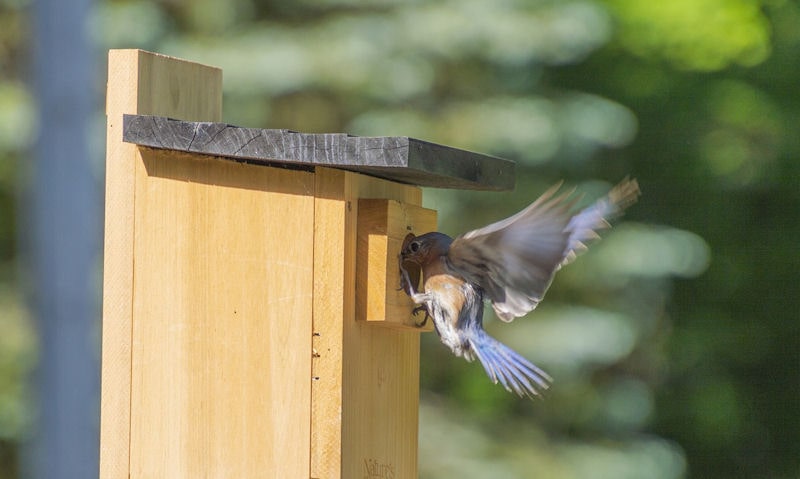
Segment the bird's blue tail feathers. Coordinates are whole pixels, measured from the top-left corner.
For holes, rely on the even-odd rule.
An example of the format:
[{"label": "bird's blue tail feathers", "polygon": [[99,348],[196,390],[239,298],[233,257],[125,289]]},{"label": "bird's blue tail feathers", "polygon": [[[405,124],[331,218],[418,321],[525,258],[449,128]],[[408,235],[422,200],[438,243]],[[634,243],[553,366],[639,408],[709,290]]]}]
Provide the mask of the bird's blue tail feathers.
[{"label": "bird's blue tail feathers", "polygon": [[533,398],[541,395],[544,390],[548,389],[552,379],[548,374],[514,351],[489,335],[482,329],[476,329],[469,341],[472,351],[482,364],[487,374],[495,384],[500,382],[507,391],[514,392],[522,397],[527,396]]}]

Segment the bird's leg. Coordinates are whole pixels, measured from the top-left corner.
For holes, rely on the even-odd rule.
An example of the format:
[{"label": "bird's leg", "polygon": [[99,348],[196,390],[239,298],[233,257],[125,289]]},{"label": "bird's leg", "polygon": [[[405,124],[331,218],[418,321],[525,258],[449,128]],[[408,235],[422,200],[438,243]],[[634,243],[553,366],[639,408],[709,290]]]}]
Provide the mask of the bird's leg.
[{"label": "bird's leg", "polygon": [[427,295],[419,293],[415,290],[415,286],[411,280],[408,271],[403,267],[401,259],[399,267],[401,275],[401,289],[404,289],[418,306],[412,310],[412,314],[416,317],[419,312],[424,311],[425,315],[421,322],[415,320],[415,325],[418,327],[424,327],[430,317],[428,309],[426,305]]},{"label": "bird's leg", "polygon": [[431,296],[427,293],[415,293],[411,295],[411,298],[418,306],[412,310],[412,314],[416,317],[418,313],[424,311],[425,314],[422,321],[415,320],[415,325],[418,327],[424,327],[431,316],[430,316],[427,304]]}]

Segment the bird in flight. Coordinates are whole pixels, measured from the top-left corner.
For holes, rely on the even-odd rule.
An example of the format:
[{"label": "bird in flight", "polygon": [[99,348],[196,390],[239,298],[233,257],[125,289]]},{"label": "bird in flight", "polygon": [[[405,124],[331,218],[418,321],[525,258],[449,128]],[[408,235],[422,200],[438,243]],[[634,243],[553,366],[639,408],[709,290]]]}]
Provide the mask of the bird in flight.
[{"label": "bird in flight", "polygon": [[572,190],[559,193],[561,183],[554,185],[529,206],[511,217],[461,235],[454,239],[440,232],[432,232],[417,236],[409,232],[403,243],[400,255],[401,286],[417,305],[413,312],[426,314],[419,327],[431,318],[439,338],[455,355],[471,361],[477,358],[492,381],[521,396],[536,397],[549,387],[553,378],[532,363],[488,334],[483,327],[483,300],[489,300],[497,316],[506,322],[529,313],[541,302],[557,271],[587,249],[588,243],[599,238],[598,231],[609,228],[609,221],[619,216],[636,201],[640,193],[636,180],[626,178],[605,196],[584,209],[575,211],[575,204],[580,198]]}]

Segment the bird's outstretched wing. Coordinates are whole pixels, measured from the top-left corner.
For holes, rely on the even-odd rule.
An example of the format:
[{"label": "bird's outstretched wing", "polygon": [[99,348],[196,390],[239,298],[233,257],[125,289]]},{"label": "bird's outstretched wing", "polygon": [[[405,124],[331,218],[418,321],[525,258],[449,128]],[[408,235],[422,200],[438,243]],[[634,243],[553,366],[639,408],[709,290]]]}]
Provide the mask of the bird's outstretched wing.
[{"label": "bird's outstretched wing", "polygon": [[579,197],[572,196],[573,190],[558,194],[561,184],[554,185],[528,207],[513,216],[482,228],[465,233],[454,240],[450,246],[448,257],[449,264],[468,280],[482,287],[498,316],[506,322],[532,311],[543,298],[556,272],[586,249],[586,243],[599,237],[597,231],[609,227],[609,220],[619,215],[638,198],[639,188],[636,180],[626,178],[609,192],[607,196],[575,214],[572,208]]}]

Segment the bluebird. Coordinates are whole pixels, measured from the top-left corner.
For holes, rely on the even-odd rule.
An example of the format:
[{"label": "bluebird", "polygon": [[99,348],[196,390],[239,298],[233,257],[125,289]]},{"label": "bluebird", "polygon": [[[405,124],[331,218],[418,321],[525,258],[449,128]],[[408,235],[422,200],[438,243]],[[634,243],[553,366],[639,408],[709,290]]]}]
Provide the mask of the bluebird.
[{"label": "bluebird", "polygon": [[[552,377],[517,353],[488,334],[483,327],[483,302],[488,299],[499,319],[507,322],[529,313],[541,302],[557,271],[587,249],[587,243],[599,238],[598,231],[610,227],[609,222],[637,200],[640,193],[636,180],[626,178],[605,196],[586,208],[575,212],[574,205],[581,198],[573,194],[575,190],[559,193],[561,183],[554,185],[529,206],[511,217],[466,233],[454,239],[440,232],[432,232],[417,236],[409,233],[402,244],[400,258],[401,286],[417,305],[413,313],[425,312],[421,327],[430,317],[441,341],[457,356],[471,362],[477,358],[494,384],[500,382],[507,391],[532,398],[538,396],[549,387]],[[419,280],[423,279],[421,291],[417,291]]]}]

